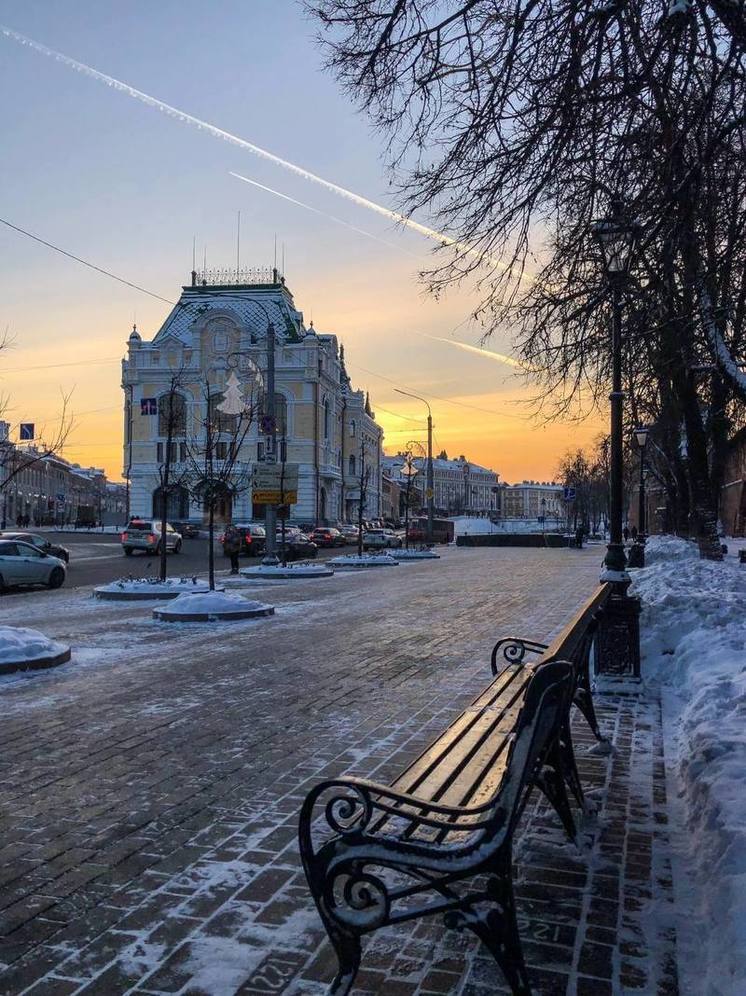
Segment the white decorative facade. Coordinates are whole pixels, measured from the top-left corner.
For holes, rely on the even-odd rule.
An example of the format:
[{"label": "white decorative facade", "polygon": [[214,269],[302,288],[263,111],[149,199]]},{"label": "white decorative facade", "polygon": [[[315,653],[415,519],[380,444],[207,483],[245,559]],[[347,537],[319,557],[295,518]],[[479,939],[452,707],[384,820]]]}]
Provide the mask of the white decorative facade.
[{"label": "white decorative facade", "polygon": [[[499,496],[498,484],[499,476],[496,472],[468,460],[433,458],[433,489],[435,510],[438,515],[472,514],[485,515],[496,512],[498,508]],[[386,474],[405,488],[401,473],[404,457],[400,454],[384,457],[384,469]],[[421,506],[425,508],[426,462],[425,458],[415,457],[412,462],[418,472],[411,485],[422,495]]]},{"label": "white decorative facade", "polygon": [[[127,358],[122,363],[122,382],[125,395],[124,474],[130,483],[130,513],[149,517],[156,514],[167,440],[163,417],[164,403],[175,382],[183,417],[172,437],[172,479],[180,482],[169,494],[169,518],[203,522],[203,509],[188,480],[190,449],[204,432],[206,395],[224,397],[228,379],[233,373],[248,395],[251,366],[267,370],[267,330],[270,320],[275,328],[275,396],[277,433],[285,438],[288,463],[299,464],[298,503],[290,507],[290,521],[319,524],[350,520],[358,513],[361,457],[369,469],[364,515],[373,518],[381,513],[381,433],[365,393],[352,388],[335,335],[317,333],[312,324],[307,328],[283,277],[272,270],[192,274],[192,284],[183,288],[180,299],[152,340],[145,342],[135,328],[129,338]],[[262,398],[256,393],[257,413],[238,453],[233,493],[219,516],[237,522],[254,520],[265,511],[252,500],[250,481],[252,467],[264,459],[264,437],[260,425]]]}]

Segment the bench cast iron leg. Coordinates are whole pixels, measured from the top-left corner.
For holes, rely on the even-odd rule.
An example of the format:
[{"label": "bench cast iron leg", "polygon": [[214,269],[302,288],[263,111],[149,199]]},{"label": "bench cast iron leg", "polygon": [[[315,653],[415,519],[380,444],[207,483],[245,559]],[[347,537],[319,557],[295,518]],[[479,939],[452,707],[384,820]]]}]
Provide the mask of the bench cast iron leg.
[{"label": "bench cast iron leg", "polygon": [[574,699],[574,703],[580,710],[598,741],[604,741],[605,739],[601,732],[595,712],[592,695],[589,687],[585,687],[585,682],[581,682],[575,693]]},{"label": "bench cast iron leg", "polygon": [[548,754],[545,765],[536,780],[536,784],[545,795],[557,813],[570,840],[575,842],[577,834],[575,825],[566,790],[563,760],[559,743],[555,743]]},{"label": "bench cast iron leg", "polygon": [[573,745],[569,720],[564,726],[560,734],[560,749],[562,769],[567,783],[573,795],[581,809],[585,810],[585,801],[581,782],[577,768]]},{"label": "bench cast iron leg", "polygon": [[509,985],[514,996],[531,996],[531,988],[521,946],[512,882],[511,864],[509,860],[506,864],[500,863],[500,871],[495,874],[489,873],[487,891],[495,904],[488,909],[468,908],[451,912],[445,915],[446,926],[459,930],[468,929],[478,937],[493,956]]},{"label": "bench cast iron leg", "polygon": [[339,966],[338,972],[328,991],[335,996],[346,996],[350,992],[360,965],[361,955],[361,947],[359,937],[353,934],[343,933],[331,927],[326,921],[325,924],[328,935],[337,955]]}]

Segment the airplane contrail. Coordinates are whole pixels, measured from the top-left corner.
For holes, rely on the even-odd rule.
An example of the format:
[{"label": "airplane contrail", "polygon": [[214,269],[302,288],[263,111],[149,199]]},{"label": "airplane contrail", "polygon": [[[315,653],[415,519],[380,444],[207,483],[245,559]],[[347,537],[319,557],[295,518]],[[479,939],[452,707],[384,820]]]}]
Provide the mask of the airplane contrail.
[{"label": "airplane contrail", "polygon": [[280,192],[234,171],[228,171],[230,175],[284,200],[330,220],[368,238],[372,239],[389,248],[406,253],[415,258],[419,257],[402,246],[398,246],[383,239],[365,230],[359,228],[333,215],[316,208]]},{"label": "airplane contrail", "polygon": [[177,120],[193,126],[229,143],[244,149],[334,193],[426,237],[444,246],[451,246],[484,262],[496,263],[494,258],[444,234],[419,223],[348,189],[319,176],[240,137],[192,115],[107,74],[30,38],[4,25],[0,25],[0,34],[55,60],[89,77],[105,84]]},{"label": "airplane contrail", "polygon": [[424,337],[434,341],[443,342],[466,351],[474,353],[484,358],[487,358],[511,367],[530,372],[530,367],[508,355],[474,346],[460,341],[443,337],[435,336],[425,333],[418,333]]}]

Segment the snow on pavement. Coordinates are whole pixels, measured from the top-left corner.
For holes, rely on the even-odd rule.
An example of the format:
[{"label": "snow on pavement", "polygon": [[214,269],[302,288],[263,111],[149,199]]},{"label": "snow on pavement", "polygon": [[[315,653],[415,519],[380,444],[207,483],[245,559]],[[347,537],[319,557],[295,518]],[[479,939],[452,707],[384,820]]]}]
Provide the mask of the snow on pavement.
[{"label": "snow on pavement", "polygon": [[681,828],[679,870],[690,873],[690,883],[679,882],[678,896],[688,909],[682,911],[684,992],[687,968],[695,991],[717,996],[746,992],[746,696],[746,570],[730,554],[723,563],[700,560],[695,545],[674,537],[651,537],[646,546],[646,568],[635,573],[633,591],[642,598],[641,639],[643,677],[665,686],[667,757],[685,826]]}]

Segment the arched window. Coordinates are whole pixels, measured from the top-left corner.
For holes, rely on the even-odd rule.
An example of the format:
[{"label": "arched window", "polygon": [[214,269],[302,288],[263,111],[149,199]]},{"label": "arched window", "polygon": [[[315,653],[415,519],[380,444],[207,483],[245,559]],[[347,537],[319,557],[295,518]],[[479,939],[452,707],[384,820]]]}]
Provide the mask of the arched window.
[{"label": "arched window", "polygon": [[[276,392],[274,396],[276,434],[280,437],[288,435],[288,409],[287,400],[284,395]],[[266,414],[267,406],[267,397],[265,393],[262,398],[262,412]]]},{"label": "arched window", "polygon": [[186,402],[184,396],[176,392],[169,391],[158,398],[158,435],[164,437],[171,435],[173,437],[186,435]]},{"label": "arched window", "polygon": [[349,475],[356,475],[356,458],[354,453],[349,456]]},{"label": "arched window", "polygon": [[324,439],[329,439],[330,417],[330,407],[328,398],[325,398],[323,404],[324,413],[323,418],[323,431]]}]

